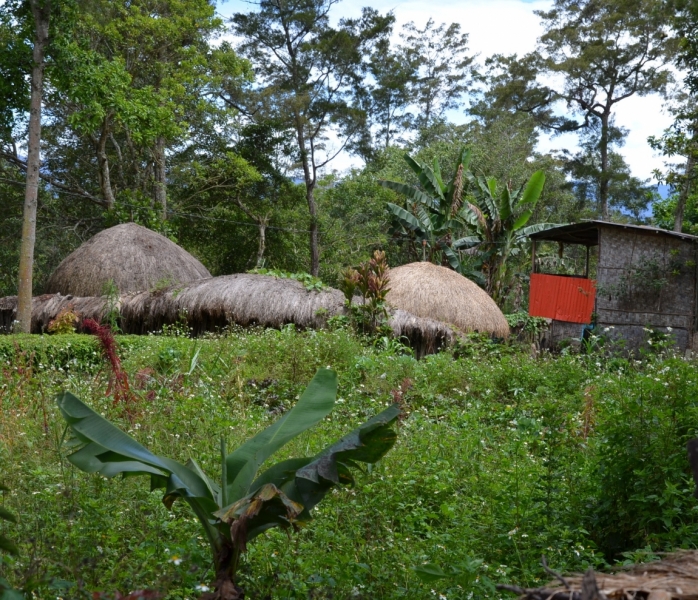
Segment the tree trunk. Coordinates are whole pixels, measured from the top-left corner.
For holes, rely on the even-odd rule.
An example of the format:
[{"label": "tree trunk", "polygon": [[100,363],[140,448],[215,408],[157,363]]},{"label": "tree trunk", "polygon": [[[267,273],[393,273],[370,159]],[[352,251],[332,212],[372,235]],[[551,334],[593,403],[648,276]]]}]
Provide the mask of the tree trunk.
[{"label": "tree trunk", "polygon": [[698,140],[698,131],[694,130],[689,146],[687,160],[685,167],[684,180],[683,185],[677,203],[675,214],[674,231],[681,232],[682,230],[684,214],[686,203],[692,189],[693,172],[696,166],[695,161],[696,143]]},{"label": "tree trunk", "polygon": [[155,204],[159,207],[162,222],[167,220],[167,202],[166,171],[165,142],[163,137],[159,136],[156,141],[154,152],[154,196]]},{"label": "tree trunk", "polygon": [[600,147],[601,161],[601,169],[599,187],[599,204],[601,209],[602,217],[607,220],[609,213],[609,183],[608,162],[609,130],[609,123],[610,113],[604,113],[601,118],[601,122],[602,126],[601,131]]},{"label": "tree trunk", "polygon": [[268,223],[269,219],[269,215],[265,215],[267,216],[257,218],[257,222],[259,230],[259,238],[257,258],[256,264],[256,268],[262,268],[264,265],[264,256],[266,244],[266,230]]},{"label": "tree trunk", "polygon": [[310,225],[310,239],[311,267],[310,272],[314,277],[318,277],[319,273],[319,238],[317,214],[317,206],[314,197],[314,185],[313,188],[308,188],[306,196],[311,220]]},{"label": "tree trunk", "polygon": [[310,228],[309,235],[311,260],[310,263],[310,274],[317,277],[319,273],[319,241],[317,215],[317,204],[314,197],[314,189],[316,181],[315,176],[315,172],[311,173],[311,163],[312,158],[307,150],[302,121],[300,115],[296,115],[296,130],[304,176],[304,180],[306,188],[306,198],[308,206],[310,218]]},{"label": "tree trunk", "polygon": [[115,202],[111,182],[110,169],[108,157],[106,150],[106,144],[110,134],[110,124],[111,114],[107,114],[104,118],[101,131],[100,136],[96,142],[96,152],[98,161],[100,186],[103,199],[108,211],[114,210]]},{"label": "tree trunk", "polygon": [[39,173],[41,161],[40,151],[41,133],[41,116],[45,51],[48,41],[51,0],[30,0],[34,22],[35,36],[33,50],[33,63],[31,79],[31,91],[26,184],[20,257],[18,291],[17,326],[14,330],[23,333],[29,333],[31,328],[33,273],[34,250],[35,242]]},{"label": "tree trunk", "polygon": [[692,152],[690,152],[687,161],[685,169],[685,179],[681,191],[679,195],[675,211],[674,232],[681,232],[682,230],[684,214],[687,199],[690,193],[692,181],[692,173],[695,167],[695,159]]}]

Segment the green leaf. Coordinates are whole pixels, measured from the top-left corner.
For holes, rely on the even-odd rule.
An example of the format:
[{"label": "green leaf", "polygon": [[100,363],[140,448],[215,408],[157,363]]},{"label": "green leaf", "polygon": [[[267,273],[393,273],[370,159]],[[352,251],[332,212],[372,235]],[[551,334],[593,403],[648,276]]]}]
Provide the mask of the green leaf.
[{"label": "green leaf", "polygon": [[418,203],[422,204],[431,208],[434,208],[438,206],[438,202],[432,197],[415,187],[405,184],[397,182],[383,180],[380,181],[380,185],[399,193]]},{"label": "green leaf", "polygon": [[538,223],[523,228],[517,231],[517,242],[519,239],[523,239],[534,233],[552,228],[562,226],[558,224],[548,223]]},{"label": "green leaf", "polygon": [[429,563],[413,568],[418,577],[425,583],[432,583],[441,579],[447,578],[448,576],[437,564]]},{"label": "green leaf", "polygon": [[4,535],[0,534],[0,551],[6,552],[10,554],[18,554],[18,549],[15,543],[11,541],[7,538]]},{"label": "green leaf", "polygon": [[415,232],[422,236],[426,234],[425,227],[414,215],[403,208],[392,203],[387,203],[387,206],[390,211],[399,221],[402,226]]},{"label": "green leaf", "polygon": [[442,176],[438,159],[434,156],[433,165],[433,172],[442,192],[445,190],[445,185],[444,187]]},{"label": "green leaf", "polygon": [[508,186],[505,185],[502,191],[500,198],[499,216],[502,221],[508,219],[512,214],[513,210],[512,203],[512,198]]},{"label": "green leaf", "polygon": [[462,266],[461,262],[458,256],[450,247],[445,244],[441,244],[442,250],[446,256],[452,269],[459,273],[461,272]]},{"label": "green leaf", "polygon": [[0,519],[6,521],[17,522],[16,516],[12,513],[6,509],[4,507],[0,506]]},{"label": "green leaf", "polygon": [[533,209],[528,209],[521,213],[516,219],[514,223],[511,228],[512,231],[516,231],[522,228],[529,220],[533,213]]},{"label": "green leaf", "polygon": [[323,451],[311,462],[297,471],[295,481],[295,490],[289,489],[287,493],[294,500],[301,503],[305,507],[304,516],[312,509],[335,484],[350,485],[354,482],[348,467],[356,467],[355,462],[374,463],[384,456],[395,443],[396,433],[391,429],[391,425],[401,413],[399,406],[394,404],[371,419]]},{"label": "green leaf", "polygon": [[215,497],[211,491],[207,480],[199,476],[197,472],[171,459],[155,455],[127,434],[102,417],[69,392],[65,392],[57,397],[58,406],[68,424],[68,428],[75,438],[85,444],[66,458],[79,469],[89,473],[97,472],[109,478],[119,474],[126,476],[151,475],[151,488],[165,487],[166,491],[165,501],[168,505],[176,497],[202,499],[206,507],[215,510]]},{"label": "green leaf", "polygon": [[227,457],[228,487],[228,501],[234,501],[247,495],[262,463],[286,443],[317,423],[330,413],[334,405],[337,388],[336,373],[327,369],[319,369],[294,407],[276,422],[246,442]]},{"label": "green leaf", "polygon": [[532,175],[526,184],[521,199],[518,204],[520,206],[530,206],[531,211],[534,209],[542,192],[545,182],[545,174],[539,170]]},{"label": "green leaf", "polygon": [[457,249],[466,248],[471,248],[478,245],[482,243],[482,239],[478,236],[465,236],[467,237],[460,238],[456,240],[452,243],[452,247]]},{"label": "green leaf", "polygon": [[430,167],[415,160],[407,154],[405,154],[404,159],[413,171],[417,175],[419,180],[426,192],[431,194],[436,198],[440,200],[444,200],[444,191],[437,177]]}]

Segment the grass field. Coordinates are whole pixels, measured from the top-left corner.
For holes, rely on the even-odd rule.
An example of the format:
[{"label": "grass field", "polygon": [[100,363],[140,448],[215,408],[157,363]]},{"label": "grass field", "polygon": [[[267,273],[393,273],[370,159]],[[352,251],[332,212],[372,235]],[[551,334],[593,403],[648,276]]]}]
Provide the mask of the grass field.
[{"label": "grass field", "polygon": [[[244,560],[241,584],[250,598],[500,598],[492,584],[506,581],[530,586],[546,578],[540,566],[541,554],[559,572],[651,557],[657,551],[697,545],[698,514],[684,448],[687,440],[698,433],[698,380],[695,363],[669,356],[648,356],[636,362],[594,354],[534,357],[514,347],[478,342],[459,351],[416,360],[391,343],[366,344],[346,331],[298,332],[286,329],[231,333],[217,338],[192,340],[182,336],[118,337],[123,363],[137,397],[131,421],[106,393],[109,373],[94,338],[75,335],[48,337],[0,337],[0,479],[9,489],[0,500],[20,521],[0,525],[2,533],[19,543],[20,555],[0,557],[0,575],[35,598],[91,598],[91,592],[156,588],[170,600],[199,597],[197,588],[213,579],[205,541],[186,505],[177,502],[169,512],[144,478],[109,480],[77,471],[65,460],[61,442],[64,424],[55,404],[55,395],[68,389],[156,452],[182,461],[193,455],[207,472],[215,473],[221,433],[231,449],[288,410],[319,366],[337,370],[340,385],[336,408],[326,421],[282,450],[277,458],[312,454],[379,411],[402,389],[406,416],[399,426],[398,442],[385,459],[359,476],[355,488],[336,490],[318,506],[313,523],[295,535],[274,529],[253,542]],[[447,575],[425,583],[414,570],[424,564],[438,566]]]}]

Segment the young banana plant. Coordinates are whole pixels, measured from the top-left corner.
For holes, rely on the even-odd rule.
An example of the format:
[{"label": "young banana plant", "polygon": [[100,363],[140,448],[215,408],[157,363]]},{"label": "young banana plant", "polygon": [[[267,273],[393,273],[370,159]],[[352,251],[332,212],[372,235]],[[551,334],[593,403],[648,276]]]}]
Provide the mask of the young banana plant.
[{"label": "young banana plant", "polygon": [[495,178],[476,177],[469,172],[467,176],[474,191],[474,202],[466,202],[460,214],[471,229],[471,234],[452,243],[454,247],[460,249],[477,249],[486,276],[486,289],[498,303],[502,300],[502,289],[507,273],[506,269],[508,258],[518,250],[531,234],[554,226],[553,224],[543,223],[527,225],[536,207],[545,183],[545,174],[541,171],[537,171],[518,190],[512,190],[509,185],[499,186]]},{"label": "young banana plant", "polygon": [[214,591],[201,597],[211,600],[236,600],[244,596],[235,582],[240,557],[251,540],[268,529],[275,527],[294,527],[310,520],[312,510],[335,485],[352,485],[354,480],[351,471],[359,462],[376,463],[393,446],[397,435],[391,427],[401,412],[397,405],[391,406],[315,456],[284,460],[259,472],[263,464],[282,446],[326,417],[334,406],[337,388],[336,373],[327,369],[320,369],[293,408],[277,421],[228,454],[221,440],[221,471],[218,480],[210,479],[192,458],[184,464],[153,453],[98,414],[69,392],[65,392],[57,398],[59,408],[67,423],[66,445],[75,449],[67,458],[78,469],[108,477],[146,475],[150,477],[151,489],[164,488],[163,503],[169,508],[179,498],[190,506],[206,534],[211,550],[216,576]]},{"label": "young banana plant", "polygon": [[452,245],[452,239],[455,232],[464,229],[465,225],[460,215],[462,205],[463,185],[468,170],[471,154],[470,150],[463,148],[460,154],[453,178],[450,182],[444,184],[438,160],[434,158],[433,167],[421,162],[405,154],[404,159],[417,176],[422,188],[392,181],[380,181],[382,185],[407,197],[409,210],[392,203],[387,204],[388,209],[404,231],[415,237],[417,242],[422,245],[422,260],[433,260],[438,252],[442,253],[452,268],[460,273],[462,269],[460,260]]}]

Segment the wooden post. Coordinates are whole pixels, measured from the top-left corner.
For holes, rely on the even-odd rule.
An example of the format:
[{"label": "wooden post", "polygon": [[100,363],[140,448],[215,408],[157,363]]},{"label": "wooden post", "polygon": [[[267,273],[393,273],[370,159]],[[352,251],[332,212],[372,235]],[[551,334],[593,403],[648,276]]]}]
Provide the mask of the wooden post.
[{"label": "wooden post", "polygon": [[536,273],[536,240],[532,238],[532,273]]},{"label": "wooden post", "polygon": [[585,274],[585,278],[589,278],[590,255],[590,246],[586,245],[586,255]]}]

